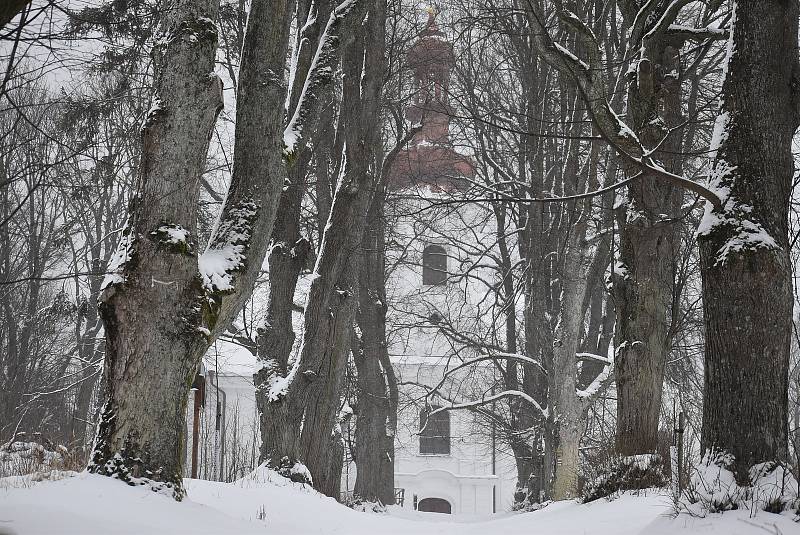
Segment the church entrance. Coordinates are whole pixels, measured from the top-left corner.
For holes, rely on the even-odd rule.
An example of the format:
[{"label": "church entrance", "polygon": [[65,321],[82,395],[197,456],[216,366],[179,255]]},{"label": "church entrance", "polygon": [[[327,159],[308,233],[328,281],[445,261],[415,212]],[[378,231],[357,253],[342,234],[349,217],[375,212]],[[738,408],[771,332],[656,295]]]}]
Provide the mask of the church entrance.
[{"label": "church entrance", "polygon": [[446,500],[439,498],[425,498],[420,501],[417,508],[419,511],[451,514],[451,504]]}]

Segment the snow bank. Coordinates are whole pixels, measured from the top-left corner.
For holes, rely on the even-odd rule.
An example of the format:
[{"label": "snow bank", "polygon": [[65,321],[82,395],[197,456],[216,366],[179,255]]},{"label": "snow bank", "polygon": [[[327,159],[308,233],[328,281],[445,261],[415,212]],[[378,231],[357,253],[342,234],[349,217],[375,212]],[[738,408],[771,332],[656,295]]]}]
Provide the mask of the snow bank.
[{"label": "snow bank", "polygon": [[785,516],[762,513],[751,519],[746,511],[734,511],[699,519],[682,515],[675,519],[665,516],[672,510],[669,497],[657,491],[635,496],[627,494],[613,501],[600,500],[591,504],[579,504],[572,501],[556,502],[536,512],[516,514],[505,513],[477,519],[417,512],[390,506],[387,514],[362,513],[352,510],[302,484],[293,483],[262,467],[249,476],[230,484],[197,480],[185,480],[188,498],[180,503],[142,487],[130,487],[110,478],[84,473],[63,480],[42,482],[26,488],[0,488],[0,534],[34,535],[39,534],[218,534],[259,534],[282,535],[326,534],[371,535],[485,535],[489,533],[540,535],[580,535],[694,534],[717,533],[748,535],[764,534],[763,527],[770,526],[771,532],[787,534],[800,532],[800,527]]},{"label": "snow bank", "polygon": [[104,476],[83,473],[71,478],[38,483],[28,488],[12,488],[0,489],[0,534],[11,535],[57,534],[61,535],[164,534],[170,533],[219,534],[238,532],[242,534],[266,533],[263,523],[246,518],[234,518],[215,508],[189,500],[179,503],[144,486],[133,487]]}]

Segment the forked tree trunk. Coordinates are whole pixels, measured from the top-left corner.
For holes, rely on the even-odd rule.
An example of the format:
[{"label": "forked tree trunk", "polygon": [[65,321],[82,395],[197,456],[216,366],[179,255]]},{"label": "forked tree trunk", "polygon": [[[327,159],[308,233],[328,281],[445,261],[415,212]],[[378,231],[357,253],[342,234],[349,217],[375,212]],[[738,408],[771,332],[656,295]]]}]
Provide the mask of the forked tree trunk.
[{"label": "forked tree trunk", "polygon": [[[269,264],[269,296],[265,321],[258,330],[257,353],[260,367],[254,376],[256,391],[256,404],[260,415],[264,415],[269,403],[271,385],[281,377],[286,377],[289,372],[289,358],[296,338],[292,322],[295,294],[299,276],[312,254],[311,245],[300,233],[300,213],[306,186],[306,175],[312,155],[308,147],[302,146],[296,152],[295,158],[287,164],[287,184],[282,192],[270,241]],[[298,3],[295,18],[303,23],[303,30],[295,38],[294,78],[289,99],[289,109],[293,110],[298,105],[304,86],[304,82],[310,69],[332,7],[331,2],[324,2],[311,14],[312,2],[305,0]],[[262,438],[261,461],[266,460],[265,448],[269,441],[271,423],[262,419],[261,426]]]},{"label": "forked tree trunk", "polygon": [[788,238],[788,213],[793,173],[791,142],[798,124],[796,87],[797,65],[798,2],[794,1],[766,0],[759,2],[734,2],[733,30],[728,45],[729,60],[722,90],[722,104],[711,146],[716,153],[710,182],[724,197],[721,210],[708,207],[699,231],[705,329],[705,385],[701,444],[703,451],[727,452],[735,457],[734,467],[739,483],[748,483],[748,469],[757,462],[787,459],[787,409],[788,371],[793,297]]},{"label": "forked tree trunk", "polygon": [[282,123],[286,89],[274,72],[282,72],[288,39],[290,2],[254,0],[249,14],[239,82],[233,179],[223,209],[202,263],[198,265],[197,212],[199,189],[211,132],[222,103],[221,84],[213,69],[218,35],[214,21],[219,4],[214,0],[183,0],[167,12],[153,52],[156,78],[152,109],[145,125],[137,199],[132,203],[128,228],[116,255],[100,306],[106,333],[105,402],[89,470],[134,483],[149,483],[155,488],[171,488],[176,499],[183,498],[182,477],[187,396],[200,359],[213,339],[227,328],[251,292],[266,251],[264,236],[270,233],[283,176],[279,171],[283,164]]},{"label": "forked tree trunk", "polygon": [[197,266],[196,221],[198,190],[213,126],[222,105],[221,82],[213,73],[218,34],[214,22],[218,5],[213,0],[182,3],[166,15],[153,52],[156,77],[153,105],[144,128],[142,161],[139,173],[138,194],[116,263],[124,263],[123,280],[108,280],[100,304],[107,339],[105,368],[107,397],[89,470],[114,476],[132,484],[154,482],[157,488],[171,488],[177,500],[182,498],[183,430],[185,426],[187,394],[197,367],[197,359],[207,347],[203,317],[208,310]]},{"label": "forked tree trunk", "polygon": [[269,295],[267,305],[267,315],[262,327],[258,329],[257,342],[257,352],[260,368],[253,377],[256,388],[256,403],[260,414],[268,402],[270,383],[277,377],[285,377],[288,372],[288,363],[291,351],[295,341],[295,334],[292,321],[295,293],[300,273],[312,253],[310,243],[300,235],[300,211],[306,178],[299,173],[306,173],[305,165],[289,170],[291,182],[282,194],[273,231],[268,259],[269,263]]},{"label": "forked tree trunk", "polygon": [[[679,244],[680,216],[683,189],[648,176],[628,186],[627,206],[621,212],[619,255],[612,271],[613,295],[617,316],[615,379],[617,390],[617,410],[616,449],[622,456],[656,452],[666,358],[671,346],[671,325],[676,257]],[[629,77],[627,110],[630,123],[645,148],[661,147],[655,154],[662,166],[669,171],[680,174],[681,135],[669,130],[681,124],[681,64],[679,50],[682,42],[662,36],[647,40],[637,61],[638,69],[635,76]],[[642,2],[622,2],[627,23],[632,26]],[[655,22],[668,7],[664,4],[652,18]],[[634,39],[644,42],[644,35],[635,35]],[[627,166],[630,173],[639,172]]]},{"label": "forked tree trunk", "polygon": [[[329,469],[331,458],[330,440],[339,406],[340,386],[350,345],[350,333],[354,317],[358,279],[358,255],[374,185],[374,171],[371,167],[372,160],[367,148],[373,145],[363,138],[375,133],[377,97],[381,78],[372,70],[374,48],[365,44],[364,29],[358,26],[353,32],[342,33],[353,40],[346,47],[342,62],[343,86],[342,114],[347,142],[344,173],[336,188],[313,274],[304,315],[305,329],[299,356],[279,388],[274,388],[262,415],[262,435],[264,439],[263,454],[271,463],[289,470],[299,461],[309,469],[315,489],[324,490],[335,488],[327,478],[334,472]],[[384,23],[383,19],[372,16],[367,24]]]}]

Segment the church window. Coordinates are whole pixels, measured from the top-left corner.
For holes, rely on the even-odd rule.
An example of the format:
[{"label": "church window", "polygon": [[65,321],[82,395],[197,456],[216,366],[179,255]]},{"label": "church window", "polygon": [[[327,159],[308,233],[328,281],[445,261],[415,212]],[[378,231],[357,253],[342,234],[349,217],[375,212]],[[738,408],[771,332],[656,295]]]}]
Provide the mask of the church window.
[{"label": "church window", "polygon": [[445,284],[447,277],[447,255],[446,251],[443,247],[436,245],[428,245],[423,252],[423,285],[440,285]]},{"label": "church window", "polygon": [[420,454],[450,454],[450,421],[449,412],[445,411],[437,412],[431,415],[430,413],[439,407],[424,408],[420,413]]}]

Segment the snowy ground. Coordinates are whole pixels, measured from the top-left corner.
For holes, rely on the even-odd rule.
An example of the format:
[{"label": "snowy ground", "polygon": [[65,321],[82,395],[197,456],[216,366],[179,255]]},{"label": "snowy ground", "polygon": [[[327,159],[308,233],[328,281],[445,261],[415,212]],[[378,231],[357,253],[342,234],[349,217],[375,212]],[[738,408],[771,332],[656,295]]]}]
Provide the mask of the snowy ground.
[{"label": "snowy ground", "polygon": [[258,471],[252,477],[231,484],[187,479],[189,498],[181,503],[142,487],[130,487],[112,479],[83,473],[55,481],[32,482],[29,478],[0,478],[0,535],[66,534],[84,535],[101,534],[237,534],[293,535],[316,534],[378,535],[449,534],[465,535],[514,534],[539,535],[692,535],[709,534],[732,535],[800,535],[800,524],[793,522],[790,515],[777,515],[761,512],[753,517],[746,511],[737,511],[697,518],[682,515],[672,518],[669,496],[653,491],[641,496],[625,495],[613,501],[600,501],[587,505],[560,501],[536,512],[520,514],[500,514],[490,517],[465,519],[431,513],[421,513],[392,508],[389,514],[355,512],[298,484],[290,483],[266,471]]}]

